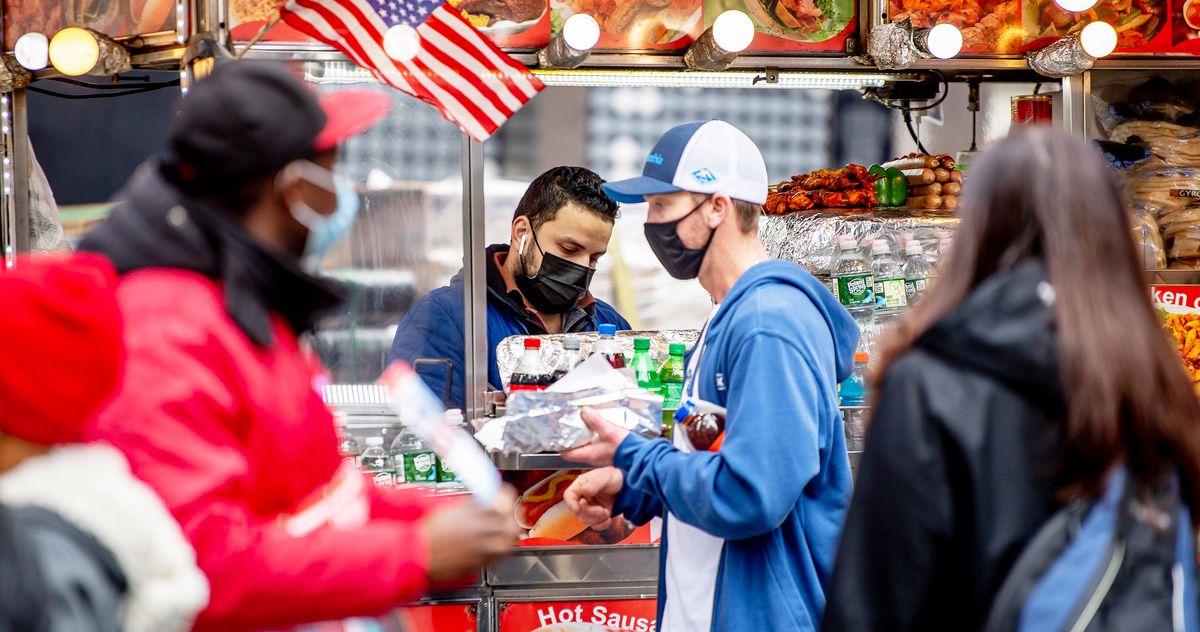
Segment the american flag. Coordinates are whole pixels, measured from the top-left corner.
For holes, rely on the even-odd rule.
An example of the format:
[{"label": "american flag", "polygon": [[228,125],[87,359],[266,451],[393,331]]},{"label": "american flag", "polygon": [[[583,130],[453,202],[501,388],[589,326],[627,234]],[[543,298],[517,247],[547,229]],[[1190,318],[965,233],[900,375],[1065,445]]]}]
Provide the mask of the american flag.
[{"label": "american flag", "polygon": [[[465,133],[480,141],[487,139],[510,117],[544,87],[525,67],[502,51],[443,0],[290,0],[280,11],[284,21],[294,28],[341,51],[360,66],[371,71],[377,79],[433,106]],[[420,50],[411,61],[398,61],[388,56],[383,45],[385,33],[396,25],[407,25],[415,30],[420,39]]]}]

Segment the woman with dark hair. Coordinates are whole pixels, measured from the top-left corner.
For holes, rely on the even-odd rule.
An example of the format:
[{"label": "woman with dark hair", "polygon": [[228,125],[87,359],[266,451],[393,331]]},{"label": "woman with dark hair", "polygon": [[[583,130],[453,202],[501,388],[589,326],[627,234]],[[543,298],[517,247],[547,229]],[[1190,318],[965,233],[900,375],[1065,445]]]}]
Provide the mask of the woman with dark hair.
[{"label": "woman with dark hair", "polygon": [[1071,500],[1094,498],[1115,466],[1124,465],[1135,484],[1149,487],[1177,474],[1183,499],[1193,518],[1200,516],[1200,403],[1152,308],[1140,261],[1133,247],[1122,196],[1112,171],[1090,145],[1046,128],[1016,133],[990,150],[972,169],[964,196],[958,235],[935,288],[900,326],[877,374],[877,399],[829,595],[823,630],[970,630],[982,627],[996,593],[1025,544],[1054,512]]}]

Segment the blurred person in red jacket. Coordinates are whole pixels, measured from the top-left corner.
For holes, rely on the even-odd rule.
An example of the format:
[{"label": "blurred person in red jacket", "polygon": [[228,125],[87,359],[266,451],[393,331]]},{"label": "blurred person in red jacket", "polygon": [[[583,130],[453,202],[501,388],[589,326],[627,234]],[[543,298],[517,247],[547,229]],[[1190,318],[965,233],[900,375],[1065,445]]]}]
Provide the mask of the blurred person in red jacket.
[{"label": "blurred person in red jacket", "polygon": [[133,476],[121,452],[108,445],[82,443],[85,426],[116,390],[122,366],[121,323],[114,292],[117,280],[111,265],[101,257],[86,255],[65,260],[21,260],[14,271],[0,274],[0,631],[184,632],[207,602],[208,587],[191,548],[175,520],[151,488]]},{"label": "blurred person in red jacket", "polygon": [[467,502],[435,503],[418,492],[376,489],[338,456],[335,423],[316,390],[327,378],[299,336],[311,329],[317,316],[341,303],[341,287],[305,272],[303,262],[316,260],[350,228],[360,203],[355,186],[334,172],[338,145],[384,117],[391,99],[378,91],[342,91],[318,98],[281,65],[240,61],[217,69],[185,98],[164,152],[135,175],[110,219],[83,240],[82,249],[108,255],[122,276],[117,295],[124,317],[128,367],[116,399],[101,414],[91,433],[123,449],[136,473],[160,493],[190,539],[213,589],[210,603],[197,622],[199,629],[258,629],[377,614],[422,595],[432,583],[462,578],[508,550],[516,539],[510,493],[492,510]]}]

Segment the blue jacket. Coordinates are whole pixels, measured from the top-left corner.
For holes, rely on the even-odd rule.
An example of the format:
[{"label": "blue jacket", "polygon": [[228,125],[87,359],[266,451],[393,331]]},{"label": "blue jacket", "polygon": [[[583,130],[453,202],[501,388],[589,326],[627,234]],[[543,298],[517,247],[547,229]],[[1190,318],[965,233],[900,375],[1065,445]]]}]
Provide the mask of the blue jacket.
[{"label": "blue jacket", "polygon": [[[465,301],[461,272],[446,286],[432,291],[415,304],[405,315],[398,327],[387,362],[402,360],[412,364],[419,359],[450,359],[453,363],[449,404],[458,408],[464,405],[464,361],[465,355],[463,326]],[[501,390],[503,386],[496,361],[496,348],[505,338],[516,335],[541,335],[546,333],[539,320],[526,311],[518,293],[508,293],[506,284],[495,263],[495,254],[508,250],[508,245],[494,245],[487,249],[487,325],[489,365],[488,381],[493,388]],[[630,330],[630,325],[613,307],[596,299],[590,306],[574,308],[564,316],[564,333],[596,331],[598,324],[615,324],[619,330]],[[443,392],[446,375],[445,366],[423,365],[417,371],[429,387],[438,395]]]},{"label": "blue jacket", "polygon": [[[818,630],[839,535],[851,493],[851,476],[836,385],[850,375],[859,332],[853,320],[824,285],[794,264],[773,260],[753,267],[739,279],[709,325],[706,350],[699,368],[699,398],[727,407],[726,438],[719,452],[685,454],[665,440],[648,440],[631,434],[619,447],[613,463],[624,472],[624,487],[613,510],[639,525],[669,511],[673,517],[726,540],[717,577],[712,629],[724,631],[759,630]],[[660,577],[659,621],[667,598],[665,581]],[[663,538],[663,569],[669,543]]]}]

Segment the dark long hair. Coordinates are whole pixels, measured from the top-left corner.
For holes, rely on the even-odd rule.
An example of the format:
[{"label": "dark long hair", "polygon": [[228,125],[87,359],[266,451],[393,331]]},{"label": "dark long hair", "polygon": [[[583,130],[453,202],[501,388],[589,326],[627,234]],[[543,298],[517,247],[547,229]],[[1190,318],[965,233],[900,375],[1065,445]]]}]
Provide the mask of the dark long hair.
[{"label": "dark long hair", "polygon": [[963,195],[959,230],[936,287],[899,327],[876,376],[883,380],[889,363],[910,348],[918,337],[958,307],[985,279],[1024,260],[1041,259],[1056,293],[1055,315],[1065,416],[1064,473],[1071,482],[1064,495],[1076,498],[1098,492],[1114,464],[1124,461],[1136,481],[1146,485],[1160,482],[1173,471],[1179,474],[1183,495],[1194,521],[1200,520],[1200,401],[1151,305],[1141,260],[1135,252],[1123,197],[1114,173],[1090,144],[1047,128],[1018,131],[989,150],[972,168]]}]

